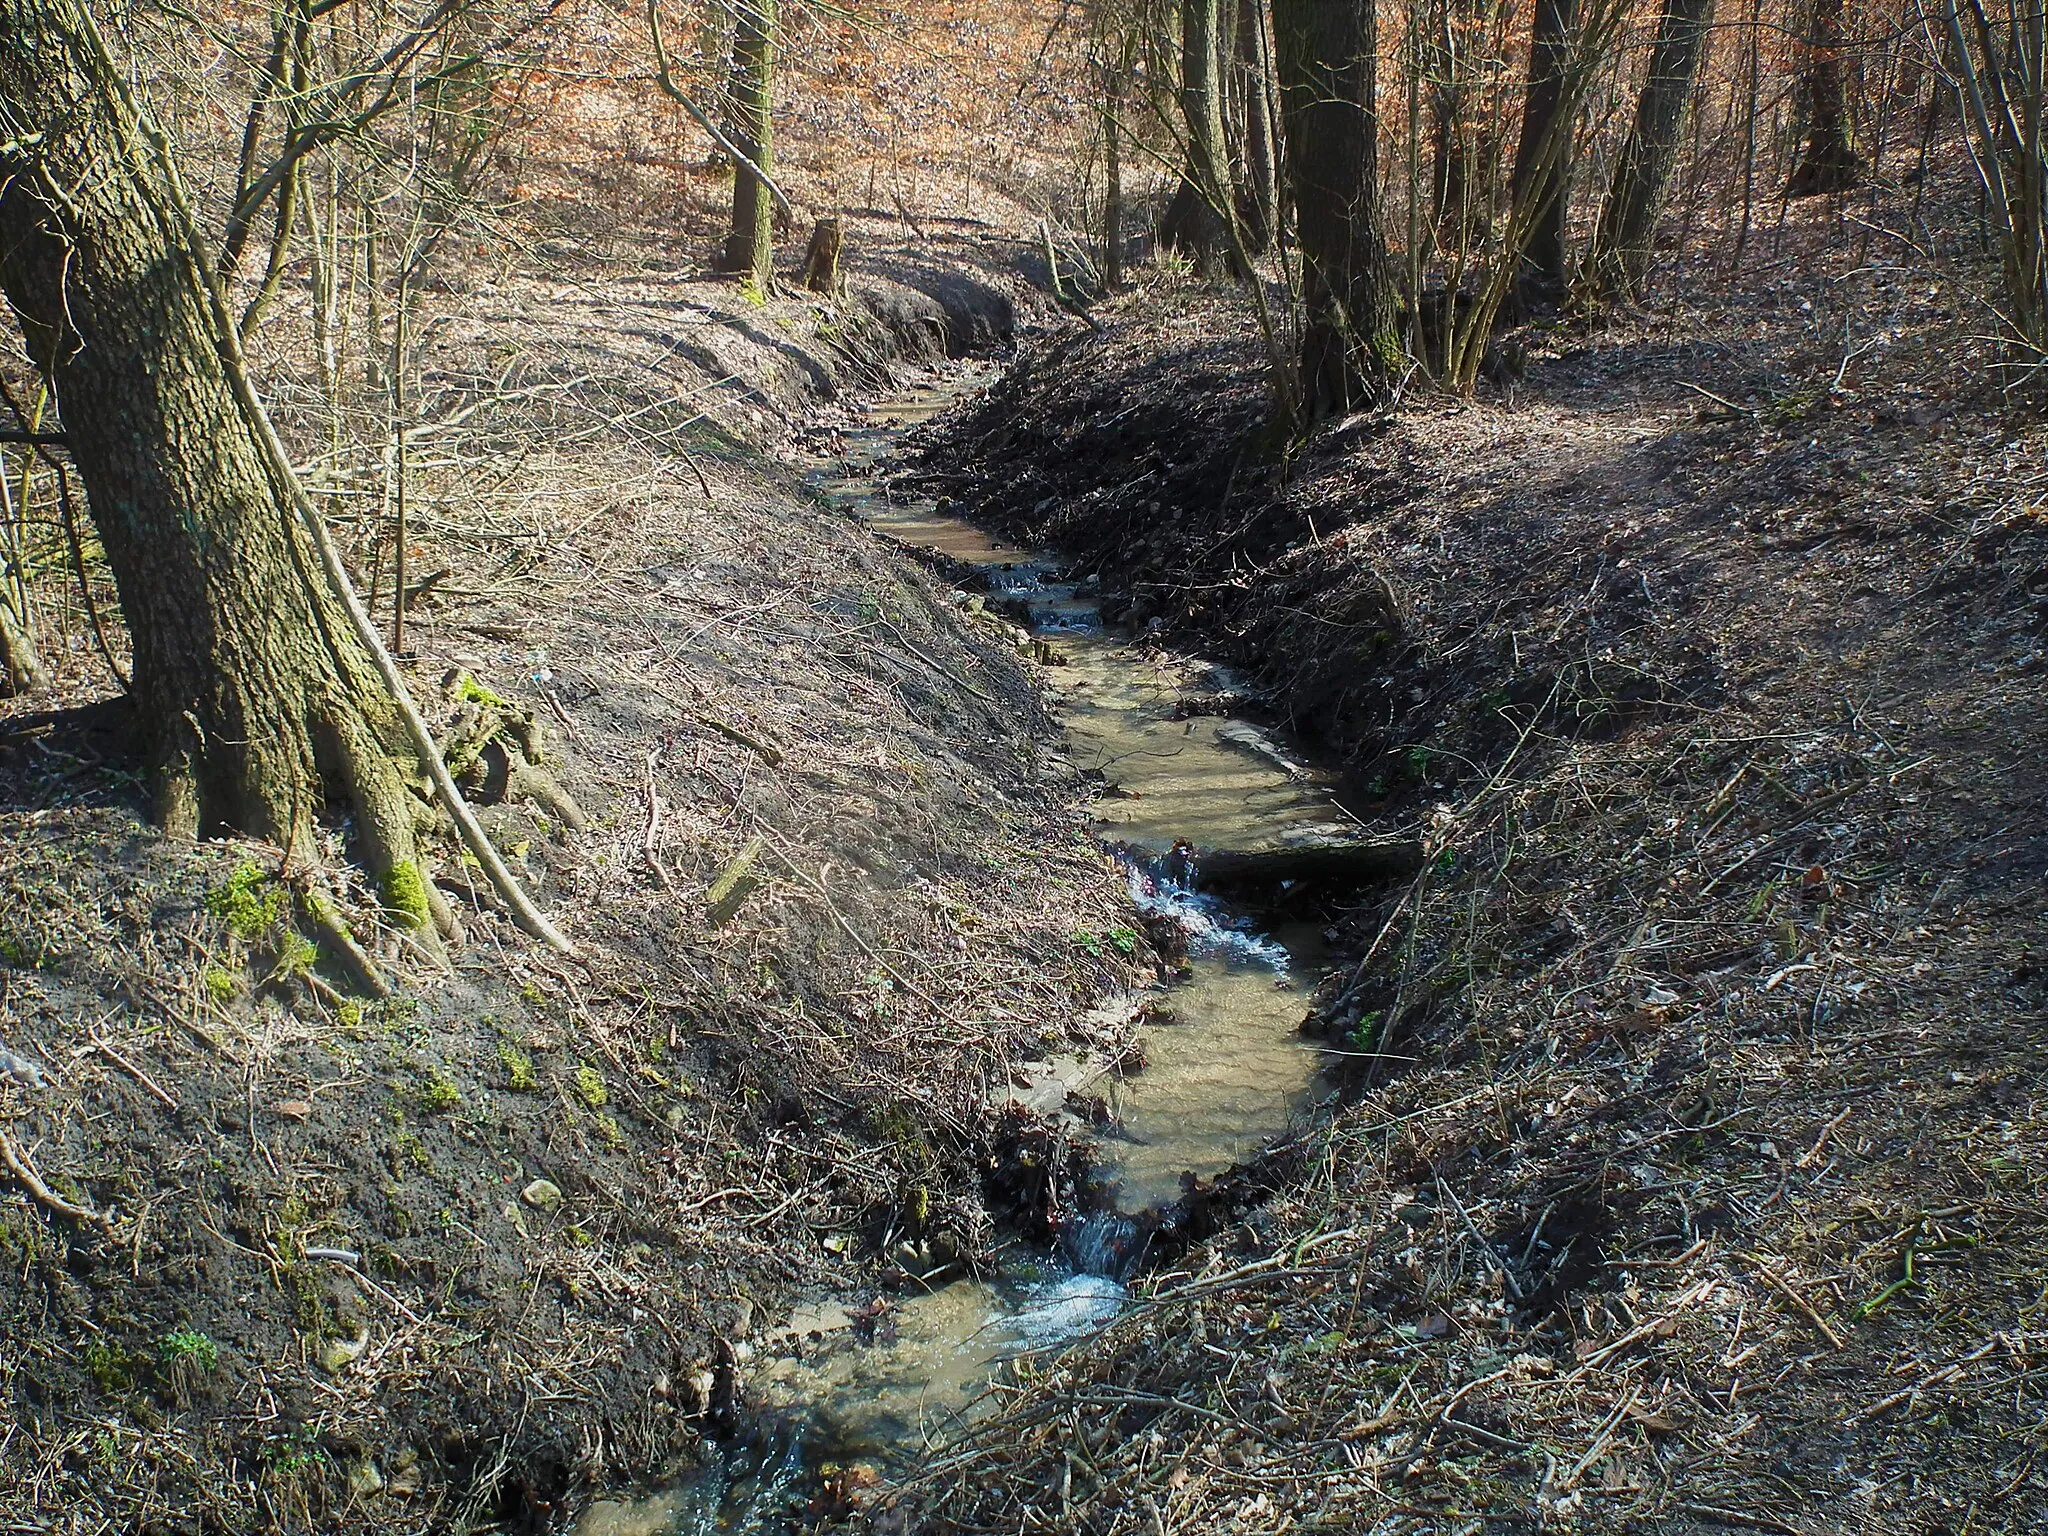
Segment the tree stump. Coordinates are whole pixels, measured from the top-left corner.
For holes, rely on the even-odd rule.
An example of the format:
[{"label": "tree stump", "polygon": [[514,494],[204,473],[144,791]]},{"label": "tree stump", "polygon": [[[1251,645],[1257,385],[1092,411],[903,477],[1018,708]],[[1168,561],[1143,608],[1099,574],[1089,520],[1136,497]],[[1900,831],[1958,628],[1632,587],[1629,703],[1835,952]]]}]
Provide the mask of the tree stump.
[{"label": "tree stump", "polygon": [[801,280],[806,290],[835,295],[841,288],[839,266],[843,240],[842,222],[836,215],[817,219],[811,233],[804,261]]}]

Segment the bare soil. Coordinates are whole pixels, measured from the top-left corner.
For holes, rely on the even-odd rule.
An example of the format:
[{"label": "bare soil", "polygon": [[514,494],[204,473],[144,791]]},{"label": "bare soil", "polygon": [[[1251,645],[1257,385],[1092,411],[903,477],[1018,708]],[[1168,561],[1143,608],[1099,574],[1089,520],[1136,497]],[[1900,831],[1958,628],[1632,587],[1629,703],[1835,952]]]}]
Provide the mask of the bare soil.
[{"label": "bare soil", "polygon": [[[1241,664],[1295,728],[1342,760],[1367,821],[1424,835],[1427,868],[1335,917],[1358,958],[1322,999],[1321,1029],[1351,1059],[1351,1102],[1272,1161],[1222,1232],[1184,1254],[1104,1336],[1012,1386],[1006,1410],[899,1496],[899,1529],[1133,1531],[1585,1529],[2022,1532],[2048,1521],[2042,1426],[2048,1419],[2048,1142],[2039,1065],[2048,1046],[2042,678],[2048,667],[2048,428],[2012,414],[1959,329],[1954,272],[1929,274],[1896,242],[1860,250],[1813,204],[1799,206],[1734,287],[1698,268],[1667,279],[1690,296],[1666,309],[1530,328],[1525,376],[1472,402],[1413,394],[1398,414],[1329,424],[1290,458],[1265,434],[1259,357],[1244,304],[1160,277],[1079,327],[1037,337],[983,407],[930,446],[922,474],[965,514],[1100,573],[1129,622]],[[1881,188],[1852,211],[1882,223],[1900,210]]]}]

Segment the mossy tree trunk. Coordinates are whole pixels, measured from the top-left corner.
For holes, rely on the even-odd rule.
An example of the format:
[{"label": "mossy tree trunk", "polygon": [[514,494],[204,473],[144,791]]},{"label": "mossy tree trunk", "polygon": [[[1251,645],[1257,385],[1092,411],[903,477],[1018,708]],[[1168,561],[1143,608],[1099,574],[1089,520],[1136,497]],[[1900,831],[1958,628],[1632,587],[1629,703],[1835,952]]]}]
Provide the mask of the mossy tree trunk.
[{"label": "mossy tree trunk", "polygon": [[38,692],[48,685],[48,678],[30,629],[27,604],[23,601],[17,576],[4,554],[0,552],[0,688],[5,694],[17,696]]},{"label": "mossy tree trunk", "polygon": [[1664,0],[1633,125],[1623,144],[1607,191],[1588,262],[1588,288],[1595,299],[1635,298],[1649,269],[1662,199],[1678,157],[1684,120],[1709,42],[1714,0]]},{"label": "mossy tree trunk", "polygon": [[[772,116],[776,14],[774,0],[736,0],[730,96],[730,117],[733,142],[763,174],[774,175]],[[772,279],[774,209],[771,191],[763,180],[742,166],[735,169],[731,224],[720,263],[723,270],[742,276],[765,294]]]},{"label": "mossy tree trunk", "polygon": [[1310,421],[1383,405],[1391,398],[1402,361],[1398,330],[1398,301],[1386,245],[1377,162],[1376,68],[1377,18],[1373,0],[1274,0],[1273,15],[1285,162],[1302,263],[1301,407]]},{"label": "mossy tree trunk", "polygon": [[425,927],[430,905],[446,913],[420,871],[414,815],[425,807],[406,782],[422,768],[396,707],[330,585],[250,399],[237,391],[239,361],[174,186],[81,0],[0,0],[0,110],[6,114],[0,180],[0,285],[19,322],[29,355],[48,382],[118,589],[134,648],[134,698],[162,824],[185,835],[228,829],[278,844],[302,864],[314,859],[317,818],[332,803],[353,811],[361,856],[403,926]]}]

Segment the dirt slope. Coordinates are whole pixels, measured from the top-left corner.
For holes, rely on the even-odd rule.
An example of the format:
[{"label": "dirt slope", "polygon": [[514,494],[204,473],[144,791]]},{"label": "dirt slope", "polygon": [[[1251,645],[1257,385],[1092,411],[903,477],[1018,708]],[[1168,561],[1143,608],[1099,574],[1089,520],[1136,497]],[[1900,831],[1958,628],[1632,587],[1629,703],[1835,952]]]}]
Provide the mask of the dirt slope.
[{"label": "dirt slope", "polygon": [[[413,684],[432,714],[504,705],[533,711],[584,814],[507,799],[487,816],[533,892],[583,946],[568,962],[522,939],[452,858],[441,877],[468,930],[444,975],[382,928],[363,889],[334,894],[398,988],[366,1002],[291,936],[275,849],[167,843],[146,826],[121,704],[79,635],[56,708],[0,716],[0,1121],[16,1163],[0,1192],[1,1507],[10,1526],[56,1515],[127,1530],[446,1529],[471,1516],[544,1525],[592,1489],[691,1459],[717,1340],[742,1337],[802,1285],[859,1285],[883,1227],[911,1228],[973,1254],[991,1235],[978,1180],[989,1131],[984,1095],[1013,1053],[1042,1054],[1128,965],[1076,939],[1108,926],[1121,893],[1082,831],[1072,783],[1040,764],[1049,722],[1013,652],[961,618],[927,577],[818,504],[758,450],[829,418],[841,398],[1008,329],[1009,299],[983,279],[903,260],[857,274],[847,304],[751,303],[728,287],[680,284],[645,264],[470,280],[427,298],[420,331],[434,335],[415,438]],[[369,584],[377,452],[314,455],[302,353],[278,343],[267,382]]]},{"label": "dirt slope", "polygon": [[1363,814],[1426,834],[1428,869],[1341,919],[1360,958],[1325,999],[1328,1035],[1354,1054],[1356,1102],[1297,1146],[1279,1196],[1169,1274],[1103,1338],[1018,1388],[1012,1409],[904,1498],[940,1529],[1454,1531],[1529,1528],[2025,1531],[2047,1520],[2044,1126],[2044,635],[2048,630],[2047,430],[2007,419],[1996,392],[1970,380],[1941,291],[1881,252],[1859,268],[1795,222],[1778,263],[1666,312],[1530,333],[1528,377],[1478,404],[1414,398],[1397,418],[1332,425],[1283,465],[1258,429],[1262,393],[1247,319],[1228,298],[1140,293],[1091,330],[1044,339],[927,463],[964,511],[1100,571],[1132,620],[1244,664],[1295,726],[1345,761]]}]

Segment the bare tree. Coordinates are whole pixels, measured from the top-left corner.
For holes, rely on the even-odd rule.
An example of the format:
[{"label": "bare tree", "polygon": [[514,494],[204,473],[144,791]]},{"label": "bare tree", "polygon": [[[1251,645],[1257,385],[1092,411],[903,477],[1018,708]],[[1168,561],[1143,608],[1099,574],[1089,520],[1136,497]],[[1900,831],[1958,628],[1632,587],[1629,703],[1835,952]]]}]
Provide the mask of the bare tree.
[{"label": "bare tree", "polygon": [[1374,0],[1275,0],[1273,13],[1287,179],[1296,215],[1302,270],[1301,409],[1309,421],[1382,405],[1392,398],[1404,361],[1399,335],[1399,307],[1386,245],[1379,179],[1376,89],[1377,17]]},{"label": "bare tree", "polygon": [[1237,82],[1237,213],[1244,242],[1249,252],[1262,253],[1271,248],[1279,229],[1278,176],[1272,105],[1272,63],[1263,0],[1238,0],[1238,29],[1234,63]]},{"label": "bare tree", "polygon": [[1651,259],[1657,220],[1682,140],[1682,127],[1708,45],[1714,0],[1664,0],[1631,130],[1624,141],[1605,198],[1587,265],[1587,287],[1593,298],[1632,298],[1638,293]]},{"label": "bare tree", "polygon": [[2007,0],[1994,11],[1981,0],[1970,0],[1967,23],[1957,0],[1938,0],[1938,17],[1948,43],[1953,89],[1969,128],[1973,167],[1994,214],[2004,270],[2003,334],[2018,382],[2038,388],[2048,373],[2048,13],[2038,0]]},{"label": "bare tree", "polygon": [[1845,45],[1843,0],[1809,0],[1807,33],[1803,46],[1805,61],[1800,83],[1808,118],[1807,135],[1803,154],[1786,187],[1787,197],[1813,196],[1843,191],[1859,181],[1866,168],[1854,142],[1845,93],[1843,58]]},{"label": "bare tree", "polygon": [[1530,204],[1529,231],[1518,277],[1518,294],[1525,303],[1559,304],[1565,296],[1569,282],[1566,259],[1566,230],[1570,187],[1573,114],[1567,111],[1567,76],[1577,9],[1576,0],[1536,0],[1533,11],[1527,83],[1519,140],[1510,185],[1511,199]]},{"label": "bare tree", "polygon": [[741,275],[765,293],[772,279],[774,210],[768,178],[772,171],[774,71],[776,31],[775,0],[737,0],[730,99],[733,139],[737,148],[731,222],[720,264],[723,270]]},{"label": "bare tree", "polygon": [[1181,0],[1181,61],[1180,106],[1187,137],[1186,157],[1181,179],[1161,221],[1160,243],[1193,257],[1200,271],[1214,273],[1234,240],[1228,224],[1235,217],[1229,177],[1223,101],[1224,60],[1221,0]]},{"label": "bare tree", "polygon": [[134,696],[161,824],[184,835],[226,827],[276,843],[301,870],[317,860],[316,825],[330,801],[354,813],[357,847],[393,920],[429,944],[454,921],[427,874],[417,830],[428,807],[409,785],[421,777],[522,919],[561,946],[567,943],[533,910],[462,802],[389,654],[384,651],[249,382],[234,326],[162,131],[142,113],[82,0],[0,0],[0,283],[57,409],[115,580],[135,650]]}]

